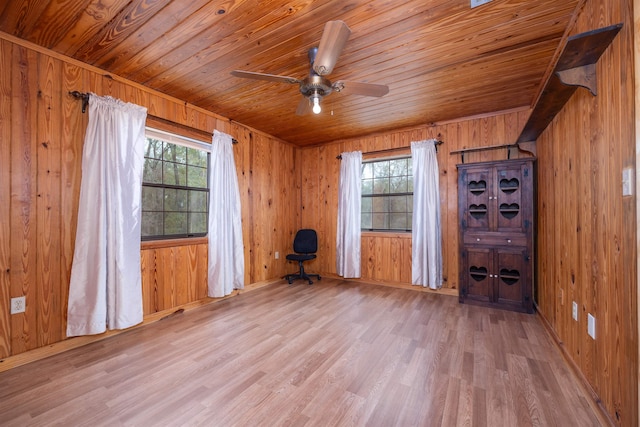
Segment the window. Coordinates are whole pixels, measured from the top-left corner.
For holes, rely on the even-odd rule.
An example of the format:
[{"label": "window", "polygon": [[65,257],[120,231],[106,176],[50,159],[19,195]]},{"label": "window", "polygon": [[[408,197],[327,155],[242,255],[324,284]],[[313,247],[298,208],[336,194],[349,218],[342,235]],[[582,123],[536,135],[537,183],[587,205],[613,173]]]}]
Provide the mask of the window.
[{"label": "window", "polygon": [[208,144],[153,129],[147,127],[142,192],[142,239],[147,240],[173,238],[206,236],[208,227],[208,201],[209,195],[208,176],[209,154],[210,148]]},{"label": "window", "polygon": [[413,195],[412,162],[410,157],[403,158],[389,159],[367,162],[363,163],[362,180],[362,229],[372,231],[411,231],[412,221]]}]

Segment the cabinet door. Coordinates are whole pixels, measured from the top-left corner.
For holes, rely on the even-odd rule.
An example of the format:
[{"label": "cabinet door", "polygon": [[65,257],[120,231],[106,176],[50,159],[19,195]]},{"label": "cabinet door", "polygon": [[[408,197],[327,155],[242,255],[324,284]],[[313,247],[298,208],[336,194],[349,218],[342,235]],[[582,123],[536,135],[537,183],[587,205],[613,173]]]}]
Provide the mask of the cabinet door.
[{"label": "cabinet door", "polygon": [[465,297],[480,301],[491,302],[493,293],[492,278],[493,274],[491,271],[492,265],[492,261],[491,249],[475,248],[467,248],[464,250],[466,259],[465,266],[466,270],[463,278],[463,282],[466,287]]},{"label": "cabinet door", "polygon": [[493,200],[492,193],[492,172],[490,169],[486,170],[471,170],[462,171],[460,178],[459,188],[462,193],[460,196],[461,205],[459,207],[463,213],[463,228],[471,230],[489,230],[493,225],[490,217],[490,213],[493,209],[490,205]]},{"label": "cabinet door", "polygon": [[524,247],[519,249],[496,249],[494,253],[495,265],[494,273],[495,281],[495,301],[500,304],[504,304],[522,307],[525,303],[525,294],[529,280],[529,276],[530,262]]},{"label": "cabinet door", "polygon": [[498,231],[518,231],[523,229],[523,175],[520,165],[511,165],[503,167],[498,166],[496,169],[495,190],[495,198],[497,202],[496,222]]}]

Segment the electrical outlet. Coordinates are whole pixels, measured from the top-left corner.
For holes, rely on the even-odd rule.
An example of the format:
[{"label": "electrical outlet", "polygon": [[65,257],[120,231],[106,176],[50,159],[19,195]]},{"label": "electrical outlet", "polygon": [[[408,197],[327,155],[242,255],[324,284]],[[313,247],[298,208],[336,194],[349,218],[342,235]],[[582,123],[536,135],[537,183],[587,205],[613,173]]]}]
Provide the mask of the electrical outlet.
[{"label": "electrical outlet", "polygon": [[622,174],[622,195],[625,196],[629,196],[633,195],[633,190],[632,169],[630,168],[624,168]]},{"label": "electrical outlet", "polygon": [[493,0],[470,0],[470,7],[472,8],[488,3]]},{"label": "electrical outlet", "polygon": [[572,318],[576,321],[578,321],[578,306],[577,302],[573,301],[572,306]]},{"label": "electrical outlet", "polygon": [[279,253],[277,250],[275,253],[275,259],[279,259]]},{"label": "electrical outlet", "polygon": [[25,296],[20,296],[22,297],[11,298],[11,314],[16,314],[25,312],[26,301]]},{"label": "electrical outlet", "polygon": [[595,340],[596,334],[596,320],[594,316],[589,313],[588,316],[588,333],[591,338]]}]

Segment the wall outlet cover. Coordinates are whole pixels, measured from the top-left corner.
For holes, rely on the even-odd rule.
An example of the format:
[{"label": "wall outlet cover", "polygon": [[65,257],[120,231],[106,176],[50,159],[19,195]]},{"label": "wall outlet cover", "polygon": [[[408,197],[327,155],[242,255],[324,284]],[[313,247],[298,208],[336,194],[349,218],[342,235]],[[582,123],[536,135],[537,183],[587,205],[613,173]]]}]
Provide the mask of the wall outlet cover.
[{"label": "wall outlet cover", "polygon": [[572,318],[576,321],[578,321],[578,306],[577,302],[573,301],[572,306]]},{"label": "wall outlet cover", "polygon": [[488,3],[493,0],[470,0],[470,4],[471,8],[474,8],[483,4]]},{"label": "wall outlet cover", "polygon": [[589,312],[588,317],[588,333],[591,338],[595,340],[596,336],[596,321],[595,317],[591,314]]},{"label": "wall outlet cover", "polygon": [[12,314],[16,314],[25,312],[26,306],[26,296],[22,296],[20,297],[11,298],[11,308],[10,313]]}]

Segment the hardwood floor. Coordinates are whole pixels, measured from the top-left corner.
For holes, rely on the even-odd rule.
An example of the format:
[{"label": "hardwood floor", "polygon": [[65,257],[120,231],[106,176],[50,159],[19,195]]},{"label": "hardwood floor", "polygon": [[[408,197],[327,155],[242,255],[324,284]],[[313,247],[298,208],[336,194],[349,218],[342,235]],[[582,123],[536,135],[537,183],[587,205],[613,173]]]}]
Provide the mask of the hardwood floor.
[{"label": "hardwood floor", "polygon": [[487,426],[600,426],[588,399],[546,333],[537,316],[459,304],[454,297],[394,288],[324,279],[310,287],[300,280],[292,286],[280,283],[179,314],[138,329],[1,373],[0,378],[0,423],[4,426],[45,425],[116,425],[297,426],[451,426],[462,425]]}]

